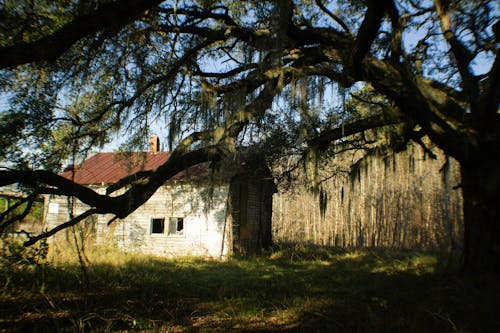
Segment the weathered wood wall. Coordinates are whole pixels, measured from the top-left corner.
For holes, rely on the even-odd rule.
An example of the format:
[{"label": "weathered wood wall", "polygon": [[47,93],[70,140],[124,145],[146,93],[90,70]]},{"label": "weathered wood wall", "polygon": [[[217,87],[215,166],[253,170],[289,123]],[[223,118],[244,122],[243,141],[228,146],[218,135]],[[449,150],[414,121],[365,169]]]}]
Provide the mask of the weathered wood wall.
[{"label": "weathered wood wall", "polygon": [[250,173],[234,177],[231,181],[229,207],[230,205],[231,236],[233,240],[233,251],[237,253],[244,254],[257,251],[270,246],[272,233],[271,227],[272,217],[272,196],[275,188],[274,183],[270,178],[270,174],[262,173]]},{"label": "weathered wood wall", "polygon": [[[191,255],[195,256],[218,257],[227,255],[230,241],[224,233],[226,220],[226,202],[228,191],[228,185],[216,185],[183,184],[163,186],[142,206],[123,220],[116,220],[108,228],[107,224],[111,219],[112,215],[97,215],[96,238],[97,243],[106,244],[119,247],[127,251],[132,251],[172,257],[180,255],[184,256]],[[50,228],[68,220],[68,204],[66,198],[54,197],[47,203],[46,227]],[[164,218],[166,230],[170,216],[183,218],[183,233],[169,234],[167,229],[164,233],[152,233],[152,219]],[[87,209],[83,204],[76,202],[75,207],[76,214]],[[49,212],[51,203],[54,210],[57,205],[57,211]],[[59,237],[65,236],[63,232]]]},{"label": "weathered wood wall", "polygon": [[[205,185],[193,186],[189,184],[173,186],[163,186],[142,206],[126,218],[126,221],[118,221],[112,224],[110,228],[106,228],[107,219],[105,215],[99,222],[98,230],[102,230],[97,239],[103,242],[112,237],[118,246],[126,250],[172,257],[182,255],[217,257],[227,255],[228,248],[227,239],[223,235],[226,211],[225,207],[228,185]],[[164,218],[166,226],[170,217],[182,217],[184,221],[184,227],[181,234],[170,234],[166,231],[162,234],[151,234],[151,222],[153,218]]]},{"label": "weathered wood wall", "polygon": [[[298,188],[304,188],[296,185],[294,191],[275,193],[273,208],[273,240],[279,242],[311,242],[316,244],[346,247],[371,247],[408,248],[430,250],[449,250],[460,245],[462,230],[462,201],[461,190],[456,188],[460,184],[459,167],[457,162],[435,149],[438,159],[430,159],[419,146],[413,146],[407,151],[382,157],[369,157],[350,170],[350,173],[339,172],[347,159],[353,158],[349,153],[336,157],[330,166],[332,178],[321,183],[324,193],[320,196]],[[321,212],[320,198],[326,204],[324,216]],[[323,176],[328,177],[328,172],[323,172]]]}]

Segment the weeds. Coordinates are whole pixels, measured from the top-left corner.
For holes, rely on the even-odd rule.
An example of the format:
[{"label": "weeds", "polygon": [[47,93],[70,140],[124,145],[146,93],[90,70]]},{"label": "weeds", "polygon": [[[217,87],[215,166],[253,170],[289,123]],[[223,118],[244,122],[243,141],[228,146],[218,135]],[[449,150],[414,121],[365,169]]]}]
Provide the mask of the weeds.
[{"label": "weeds", "polygon": [[88,270],[90,288],[83,287],[76,257],[65,257],[63,249],[52,249],[45,267],[44,288],[29,282],[30,269],[19,270],[16,277],[3,269],[0,284],[8,284],[0,298],[0,332],[57,331],[99,332],[106,331],[191,332],[422,332],[490,332],[500,331],[500,323],[495,313],[499,302],[499,289],[495,278],[461,279],[444,271],[439,256],[412,252],[368,250],[350,252],[317,246],[283,245],[259,256],[248,258],[233,258],[225,262],[202,260],[198,258],[184,258],[172,260],[156,257],[124,253],[112,248],[92,246],[87,251],[90,263]]}]

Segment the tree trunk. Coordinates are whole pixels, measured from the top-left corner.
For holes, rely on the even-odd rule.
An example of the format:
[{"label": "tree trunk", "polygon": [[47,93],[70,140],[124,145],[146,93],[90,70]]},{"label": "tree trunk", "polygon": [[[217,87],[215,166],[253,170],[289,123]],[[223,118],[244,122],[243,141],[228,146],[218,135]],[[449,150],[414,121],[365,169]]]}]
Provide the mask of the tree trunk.
[{"label": "tree trunk", "polygon": [[461,163],[461,169],[463,192],[464,206],[464,244],[462,270],[464,274],[481,273],[500,273],[500,166],[498,162],[494,162],[495,156],[490,154],[483,154],[482,158],[476,158],[468,163]]}]

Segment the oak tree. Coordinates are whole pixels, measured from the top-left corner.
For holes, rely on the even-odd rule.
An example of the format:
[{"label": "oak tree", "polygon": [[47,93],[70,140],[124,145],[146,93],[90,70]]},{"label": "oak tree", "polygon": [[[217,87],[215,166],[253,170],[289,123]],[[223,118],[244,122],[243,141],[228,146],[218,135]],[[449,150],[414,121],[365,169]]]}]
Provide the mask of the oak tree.
[{"label": "oak tree", "polygon": [[[306,1],[293,0],[245,1],[64,0],[54,1],[32,0],[28,1],[5,1],[0,16],[0,71],[2,95],[0,154],[4,166],[0,171],[0,186],[19,184],[33,197],[42,193],[74,196],[91,207],[87,212],[46,233],[30,236],[29,244],[79,222],[91,214],[110,213],[119,218],[125,217],[141,205],[168,179],[187,167],[231,155],[238,146],[250,142],[294,146],[319,156],[352,135],[383,126],[403,124],[408,137],[417,140],[425,136],[460,163],[464,204],[464,236],[463,267],[465,272],[500,271],[500,168],[498,156],[500,152],[499,118],[500,76],[498,2],[485,0],[383,1],[368,0]],[[102,194],[58,176],[57,166],[69,153],[65,141],[77,142],[78,153],[109,142],[116,133],[126,133],[130,142],[141,142],[154,121],[164,121],[167,140],[173,151],[170,159],[158,169],[129,177]],[[371,89],[377,98],[375,111],[365,116],[352,116],[353,109],[343,107],[347,92],[354,96],[364,89]],[[0,231],[15,221],[2,212]],[[120,186],[128,189],[118,196],[112,194]]]}]

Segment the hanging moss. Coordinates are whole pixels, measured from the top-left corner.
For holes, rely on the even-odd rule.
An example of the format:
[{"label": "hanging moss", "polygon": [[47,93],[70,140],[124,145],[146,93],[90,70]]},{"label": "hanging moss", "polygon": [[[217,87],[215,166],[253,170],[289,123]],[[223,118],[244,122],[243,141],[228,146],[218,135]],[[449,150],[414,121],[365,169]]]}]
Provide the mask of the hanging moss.
[{"label": "hanging moss", "polygon": [[319,110],[323,109],[323,103],[325,87],[325,80],[323,77],[319,77],[317,80],[317,84],[316,91],[318,91],[318,100],[317,105]]},{"label": "hanging moss", "polygon": [[[319,165],[318,176],[320,183],[315,192],[298,189],[292,193],[279,193],[275,195],[273,211],[274,238],[279,241],[302,241],[306,239],[317,244],[326,244],[344,247],[361,246],[448,251],[453,249],[453,244],[460,244],[460,237],[462,230],[462,204],[460,192],[449,190],[460,176],[458,163],[449,157],[449,164],[440,172],[446,157],[438,150],[439,164],[430,159],[422,160],[423,148],[414,144],[414,150],[393,154],[381,150],[371,152],[370,156],[359,160],[350,170],[348,174],[341,172],[332,176],[332,170],[336,164],[344,165],[352,161],[353,153],[338,154],[335,160],[328,161],[332,164]],[[448,178],[448,185],[443,184],[443,176]],[[296,179],[304,179],[297,175]]]},{"label": "hanging moss", "polygon": [[356,182],[359,184],[361,181],[361,171],[366,169],[368,165],[368,159],[371,158],[367,155],[351,166],[351,169],[349,173],[349,176],[351,188],[353,191],[356,186]]},{"label": "hanging moss", "polygon": [[318,192],[318,153],[316,147],[309,147],[307,150],[303,159],[303,164],[306,181],[309,188],[314,192]]},{"label": "hanging moss", "polygon": [[449,183],[450,162],[450,161],[448,156],[446,156],[445,159],[445,161],[443,165],[439,171],[441,174],[441,178],[444,185],[447,186]]},{"label": "hanging moss", "polygon": [[326,214],[328,202],[328,193],[321,187],[319,191],[319,201],[320,215],[322,220],[324,220]]},{"label": "hanging moss", "polygon": [[408,154],[408,168],[410,172],[413,172],[415,167],[415,160],[413,154]]}]

